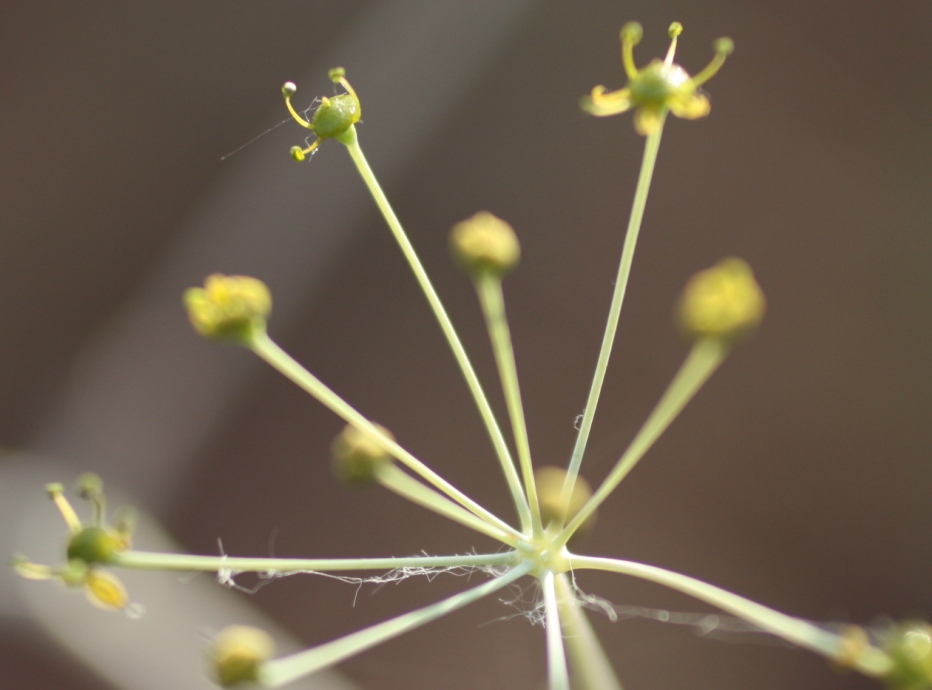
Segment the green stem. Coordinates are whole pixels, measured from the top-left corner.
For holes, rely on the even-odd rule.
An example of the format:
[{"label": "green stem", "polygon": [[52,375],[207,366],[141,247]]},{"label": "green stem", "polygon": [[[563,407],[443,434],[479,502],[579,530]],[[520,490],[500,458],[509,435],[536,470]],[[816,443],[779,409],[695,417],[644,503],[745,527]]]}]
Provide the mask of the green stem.
[{"label": "green stem", "polygon": [[499,590],[525,575],[531,568],[532,564],[524,564],[481,585],[439,602],[351,634],[337,640],[285,657],[265,663],[260,671],[260,684],[266,687],[277,687],[337,663],[368,649],[416,628]]},{"label": "green stem", "polygon": [[569,677],[563,640],[563,634],[558,603],[554,583],[555,577],[553,571],[547,571],[541,578],[541,583],[544,599],[548,669],[548,690],[570,690]]},{"label": "green stem", "polygon": [[326,572],[372,570],[391,570],[399,568],[422,568],[475,567],[509,565],[514,562],[514,552],[455,556],[422,556],[395,558],[331,559],[256,558],[246,557],[208,556],[138,551],[133,550],[119,554],[111,565],[118,567],[137,570],[198,571],[217,572],[223,570],[243,572],[279,573],[296,572]]},{"label": "green stem", "polygon": [[263,333],[252,340],[248,345],[256,354],[347,422],[380,442],[387,452],[435,487],[484,521],[519,539],[523,536],[509,525],[464,494],[391,439],[387,437],[373,424],[308,371]]},{"label": "green stem", "polygon": [[516,367],[514,351],[506,316],[501,279],[485,271],[476,277],[476,288],[489,332],[514,435],[520,465],[531,512],[533,534],[539,537],[542,533],[540,511],[531,458],[526,424]]},{"label": "green stem", "polygon": [[514,547],[516,541],[514,537],[494,527],[404,472],[392,463],[377,469],[377,479],[385,487],[408,500],[483,534]]},{"label": "green stem", "polygon": [[[572,568],[579,569],[583,568],[605,570],[629,575],[660,584],[698,599],[743,619],[763,630],[835,661],[844,658],[843,638],[810,623],[779,612],[700,580],[654,566],[623,560],[571,555],[569,559]],[[877,677],[885,677],[893,667],[890,657],[880,649],[870,647],[859,654],[852,662],[852,666],[866,675]]]},{"label": "green stem", "polygon": [[576,441],[573,450],[564,484],[562,500],[563,504],[569,503],[587,444],[607,369],[618,325],[642,220],[659,148],[666,115],[664,110],[656,131],[647,136],[641,166],[629,219],[609,313],[593,378]]},{"label": "green stem", "polygon": [[678,372],[648,418],[606,479],[595,493],[558,536],[555,543],[563,545],[592,513],[604,501],[644,455],[721,363],[727,353],[727,345],[721,341],[710,339],[702,339],[695,344]]},{"label": "green stem", "polygon": [[510,490],[523,530],[528,530],[531,524],[531,514],[512,458],[498,423],[466,352],[448,315],[401,224],[394,212],[359,146],[354,127],[341,140],[346,146],[351,157],[409,264],[437,319],[465,379],[496,452]]},{"label": "green stem", "polygon": [[561,619],[563,626],[566,649],[569,657],[571,674],[574,681],[574,687],[578,684],[580,690],[622,690],[622,686],[584,612],[578,602],[574,590],[565,573],[557,574],[555,582]]}]

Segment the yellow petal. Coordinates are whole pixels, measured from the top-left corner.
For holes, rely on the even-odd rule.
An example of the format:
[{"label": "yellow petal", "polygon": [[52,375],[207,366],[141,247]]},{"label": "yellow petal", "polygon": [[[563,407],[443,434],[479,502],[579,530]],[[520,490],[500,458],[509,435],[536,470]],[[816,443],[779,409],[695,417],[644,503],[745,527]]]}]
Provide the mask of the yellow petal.
[{"label": "yellow petal", "polygon": [[85,592],[89,601],[97,607],[108,610],[122,610],[128,604],[128,594],[122,582],[112,574],[102,570],[93,569],[87,575],[85,582]]},{"label": "yellow petal", "polygon": [[590,97],[582,99],[582,108],[592,115],[601,117],[614,115],[622,113],[630,109],[632,105],[630,98],[630,90],[626,88],[605,94],[605,86],[597,86],[592,91]]},{"label": "yellow petal", "polygon": [[657,131],[660,125],[660,111],[654,108],[642,107],[636,111],[634,119],[635,128],[638,133],[645,136],[652,134]]},{"label": "yellow petal", "polygon": [[670,104],[671,112],[676,116],[685,119],[696,119],[704,117],[709,114],[711,107],[709,100],[706,96],[699,94],[695,94],[689,98],[682,100],[673,100]]}]

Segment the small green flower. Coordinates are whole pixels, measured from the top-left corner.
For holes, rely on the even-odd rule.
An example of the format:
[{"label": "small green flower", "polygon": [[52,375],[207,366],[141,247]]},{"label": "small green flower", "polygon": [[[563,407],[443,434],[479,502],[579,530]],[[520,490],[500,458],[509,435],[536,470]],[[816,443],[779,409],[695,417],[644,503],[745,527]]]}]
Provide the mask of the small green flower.
[{"label": "small green flower", "polygon": [[322,97],[320,106],[316,109],[310,121],[306,120],[296,111],[291,102],[291,98],[298,89],[293,82],[286,82],[281,89],[289,112],[299,124],[315,133],[317,140],[307,147],[294,146],[291,150],[292,157],[299,162],[303,161],[314,152],[323,140],[331,138],[340,139],[353,131],[353,127],[361,119],[361,105],[356,93],[345,77],[345,70],[340,67],[329,70],[329,77],[334,84],[340,84],[347,92],[330,97]]},{"label": "small green flower", "polygon": [[66,547],[66,561],[63,565],[54,567],[33,563],[21,556],[14,557],[13,566],[18,574],[27,579],[40,580],[57,579],[70,587],[82,587],[88,599],[93,605],[106,610],[122,610],[128,603],[128,593],[119,578],[99,567],[113,561],[117,555],[130,547],[131,535],[128,525],[119,521],[114,528],[104,522],[104,498],[101,481],[97,476],[87,473],[78,480],[79,492],[82,498],[93,502],[95,510],[95,524],[90,526],[83,525],[65,496],[61,484],[47,484],[46,491],[58,508],[71,534]]},{"label": "small green flower", "polygon": [[609,116],[635,109],[635,128],[641,135],[648,135],[658,130],[663,117],[668,111],[681,118],[688,119],[698,119],[709,114],[711,105],[708,98],[699,91],[699,87],[711,78],[720,68],[733,49],[733,42],[728,38],[721,38],[715,41],[714,46],[716,53],[709,65],[693,78],[681,67],[673,62],[678,37],[682,31],[682,25],[675,21],[670,27],[671,45],[664,60],[656,59],[643,69],[638,70],[634,63],[633,48],[640,42],[643,32],[640,24],[631,21],[621,29],[622,60],[629,82],[625,88],[608,93],[603,85],[596,86],[582,102],[582,108],[594,116]]}]

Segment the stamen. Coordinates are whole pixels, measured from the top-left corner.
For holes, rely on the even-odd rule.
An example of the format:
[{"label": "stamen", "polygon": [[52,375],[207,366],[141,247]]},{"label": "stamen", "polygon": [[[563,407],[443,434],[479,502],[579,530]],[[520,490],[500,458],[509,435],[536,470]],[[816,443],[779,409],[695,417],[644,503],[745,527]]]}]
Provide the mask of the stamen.
[{"label": "stamen", "polygon": [[294,119],[302,126],[308,129],[313,129],[312,124],[300,116],[291,103],[291,98],[296,91],[296,85],[292,82],[286,82],[282,88],[282,93],[284,97],[287,108]]},{"label": "stamen", "polygon": [[663,63],[668,66],[672,65],[677,45],[678,36],[682,33],[683,29],[682,25],[678,22],[673,22],[668,29],[668,34],[671,39],[671,43]]},{"label": "stamen", "polygon": [[61,514],[66,524],[73,534],[77,534],[81,530],[82,526],[80,521],[73,508],[64,495],[62,485],[57,483],[46,485],[46,490]]},{"label": "stamen", "polygon": [[716,53],[710,63],[699,73],[692,79],[697,88],[714,76],[724,63],[727,56],[733,52],[734,46],[733,41],[729,38],[723,37],[716,40],[713,45]]},{"label": "stamen", "polygon": [[634,62],[633,55],[633,49],[640,41],[643,35],[643,30],[640,24],[636,22],[629,22],[623,26],[621,30],[622,50],[622,59],[625,71],[629,81],[633,81],[637,77],[638,71]]}]

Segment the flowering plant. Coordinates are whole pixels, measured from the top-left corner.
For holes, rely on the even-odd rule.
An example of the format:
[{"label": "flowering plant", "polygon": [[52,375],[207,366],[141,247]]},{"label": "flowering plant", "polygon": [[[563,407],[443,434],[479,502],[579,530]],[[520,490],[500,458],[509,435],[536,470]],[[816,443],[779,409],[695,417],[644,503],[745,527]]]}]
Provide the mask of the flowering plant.
[{"label": "flowering plant", "polygon": [[52,568],[17,559],[19,573],[35,579],[57,578],[69,586],[82,586],[92,602],[106,608],[121,609],[129,597],[110,568],[260,573],[378,571],[399,573],[467,569],[487,573],[491,579],[451,597],[297,654],[276,658],[271,638],[260,630],[236,626],[219,633],[209,653],[216,680],[226,686],[246,681],[273,688],[334,664],[529,577],[536,584],[538,617],[545,625],[550,690],[621,687],[588,622],[573,573],[587,568],[621,573],[658,583],[710,603],[766,632],[827,657],[836,663],[908,690],[932,686],[932,630],[924,623],[906,622],[874,640],[860,627],[831,630],[781,613],[694,578],[651,565],[577,553],[573,538],[592,525],[596,512],[737,344],[757,327],[765,311],[765,298],[746,262],[730,257],[690,279],[677,309],[679,326],[693,344],[688,356],[646,421],[601,484],[593,492],[579,475],[609,361],[667,114],[692,120],[710,114],[710,102],[700,89],[721,66],[733,47],[728,39],[718,39],[712,63],[693,78],[673,61],[681,25],[670,26],[671,45],[666,57],[638,70],[632,52],[642,33],[639,24],[622,28],[622,58],[629,85],[613,93],[598,85],[582,103],[584,110],[601,117],[635,109],[635,130],[647,139],[602,345],[576,443],[566,469],[533,466],[513,348],[505,311],[503,278],[517,266],[521,251],[511,225],[485,211],[455,225],[450,238],[454,254],[473,282],[487,323],[513,436],[511,448],[456,332],[417,255],[362,152],[356,129],[363,107],[342,69],[331,70],[330,79],[344,91],[322,101],[309,119],[291,105],[296,86],[286,82],[282,91],[293,118],[316,136],[313,142],[290,152],[296,161],[305,161],[329,138],[344,144],[411,267],[450,346],[485,425],[514,504],[516,525],[490,512],[400,445],[388,431],[364,416],[279,347],[265,330],[273,305],[269,289],[255,277],[212,275],[202,288],[190,288],[184,298],[194,330],[209,338],[234,342],[254,352],[348,423],[331,447],[336,476],[353,484],[377,484],[497,542],[498,549],[464,555],[347,559],[286,559],[197,556],[132,550],[130,519],[120,516],[112,527],[107,521],[102,486],[95,476],[80,480],[81,496],[95,504],[94,525],[82,525],[58,484],[47,487],[70,531],[64,565]]}]

